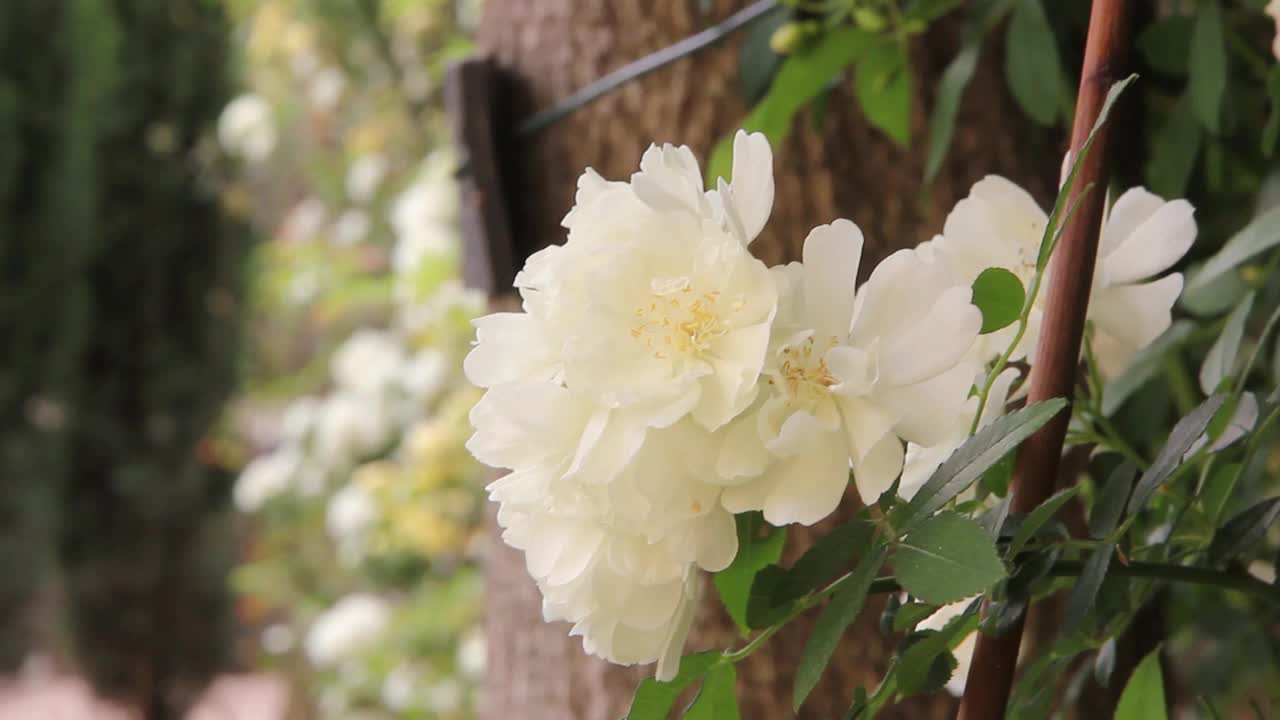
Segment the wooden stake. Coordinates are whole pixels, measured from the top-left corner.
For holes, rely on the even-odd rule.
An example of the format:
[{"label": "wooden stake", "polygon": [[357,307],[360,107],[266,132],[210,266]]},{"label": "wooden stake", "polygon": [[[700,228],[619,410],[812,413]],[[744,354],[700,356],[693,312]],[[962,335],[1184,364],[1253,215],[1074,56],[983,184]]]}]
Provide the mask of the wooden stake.
[{"label": "wooden stake", "polygon": [[[1049,271],[1047,303],[1027,401],[1036,402],[1057,397],[1072,400],[1105,200],[1111,122],[1099,131],[1074,183],[1069,208],[1083,189],[1092,186],[1065,227]],[[1095,0],[1092,6],[1072,134],[1071,157],[1076,158],[1098,116],[1110,86],[1121,79],[1128,37],[1127,26],[1133,3],[1129,0]],[[979,634],[958,717],[962,720],[991,720],[1004,717],[1013,682],[1023,630],[1023,619],[998,638]],[[1054,488],[1070,414],[1065,412],[1058,415],[1020,446],[1015,463],[1011,510],[1027,513],[1048,498]]]}]

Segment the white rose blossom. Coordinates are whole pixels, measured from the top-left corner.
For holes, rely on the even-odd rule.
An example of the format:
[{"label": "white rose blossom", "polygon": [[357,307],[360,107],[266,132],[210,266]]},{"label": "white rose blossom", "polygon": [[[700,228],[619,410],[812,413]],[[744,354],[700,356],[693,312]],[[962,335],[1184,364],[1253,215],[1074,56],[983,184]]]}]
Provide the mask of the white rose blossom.
[{"label": "white rose blossom", "polygon": [[[944,687],[955,698],[963,695],[977,640],[977,631],[972,631],[957,644],[951,652],[958,663]],[[957,602],[941,606],[932,614],[917,625],[916,630],[943,630],[950,621],[957,617],[966,610],[975,598],[968,598]]]},{"label": "white rose blossom", "polygon": [[650,147],[630,183],[608,182],[589,170],[580,178],[576,205],[565,219],[568,241],[533,255],[517,279],[526,312],[502,313],[477,320],[478,342],[464,363],[469,380],[489,390],[470,415],[476,431],[467,446],[482,462],[513,471],[490,486],[506,542],[526,552],[527,567],[543,592],[545,618],[571,622],[586,651],[623,664],[658,662],[657,677],[674,677],[697,598],[698,571],[726,568],[738,549],[733,517],[720,503],[721,488],[713,480],[716,443],[713,434],[754,401],[776,307],[776,287],[766,267],[745,249],[762,228],[773,203],[772,157],[764,137],[739,134],[735,141],[734,182],[706,192],[698,165],[688,147]]},{"label": "white rose blossom", "polygon": [[[1182,275],[1175,272],[1151,281],[1178,261],[1189,249],[1197,234],[1193,207],[1185,200],[1166,201],[1140,187],[1125,192],[1111,207],[1101,231],[1088,314],[1094,326],[1093,347],[1102,373],[1110,378],[1122,371],[1135,353],[1159,336],[1171,323],[1171,309],[1182,288]],[[1026,287],[1034,274],[1039,248],[1048,217],[1028,192],[1000,176],[988,176],[973,186],[968,197],[960,201],[947,218],[943,234],[929,243],[930,251],[953,269],[961,283],[972,283],[986,267],[1003,267],[1013,272]],[[1027,331],[1011,359],[1034,358],[1048,293],[1048,272],[1028,319]],[[1013,325],[983,337],[990,358],[1008,347],[1017,332]]]},{"label": "white rose blossom", "polygon": [[736,421],[727,434],[717,469],[728,486],[723,495],[724,505],[733,512],[762,509],[768,522],[813,524],[833,512],[845,492],[851,465],[856,486],[864,503],[874,503],[902,470],[905,440],[929,444],[945,440],[950,429],[946,419],[965,402],[977,368],[961,361],[967,356],[981,326],[981,312],[970,303],[971,288],[957,285],[944,266],[926,261],[913,250],[902,250],[885,259],[857,292],[853,290],[863,244],[862,232],[851,222],[844,220],[814,229],[805,241],[802,262],[774,269],[783,293],[766,369],[767,387],[757,408]]},{"label": "white rose blossom", "polygon": [[257,457],[244,468],[238,478],[233,491],[233,499],[238,509],[246,513],[259,511],[269,500],[288,491],[303,466],[303,456],[297,448],[291,445],[286,445],[268,454]]},{"label": "white rose blossom", "polygon": [[331,374],[336,385],[343,390],[365,395],[376,395],[387,392],[400,380],[407,361],[404,349],[398,339],[390,331],[367,329],[357,330],[334,351],[330,366]]}]

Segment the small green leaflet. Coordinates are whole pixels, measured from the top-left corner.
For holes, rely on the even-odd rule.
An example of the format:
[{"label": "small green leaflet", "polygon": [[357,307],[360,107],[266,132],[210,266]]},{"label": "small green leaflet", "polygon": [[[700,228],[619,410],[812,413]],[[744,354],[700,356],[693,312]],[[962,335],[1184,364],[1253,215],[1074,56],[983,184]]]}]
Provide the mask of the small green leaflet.
[{"label": "small green leaflet", "polygon": [[684,720],[741,720],[736,694],[736,671],[734,665],[728,662],[714,666],[707,674],[706,679],[696,698],[684,714]]},{"label": "small green leaflet", "polygon": [[1008,548],[1008,556],[1012,558],[1016,556],[1041,527],[1048,523],[1062,506],[1079,492],[1079,487],[1074,485],[1058,492],[1039,505],[1030,512],[1018,527]]},{"label": "small green leaflet", "polygon": [[1014,9],[1006,37],[1005,74],[1014,98],[1026,113],[1039,124],[1049,126],[1055,124],[1062,87],[1063,72],[1053,31],[1040,0],[1019,0]]},{"label": "small green leaflet", "polygon": [[1025,291],[1018,277],[1005,268],[991,267],[982,271],[973,283],[972,303],[982,312],[982,325],[979,334],[987,334],[1002,329],[1017,321],[1021,314],[1025,298]]},{"label": "small green leaflet", "polygon": [[1198,378],[1201,390],[1207,395],[1216,391],[1221,383],[1235,372],[1240,346],[1244,336],[1245,324],[1252,309],[1256,293],[1250,292],[1228,317],[1222,332],[1210,349],[1201,367]]},{"label": "small green leaflet", "polygon": [[1114,720],[1167,720],[1167,706],[1163,684],[1163,677],[1159,657],[1161,651],[1158,647],[1142,660],[1131,675],[1117,706]]},{"label": "small green leaflet", "polygon": [[[1114,104],[1126,88],[1136,79],[1137,75],[1132,75],[1112,85],[1109,89],[1097,118],[1077,156],[1072,158],[1071,169],[1063,183],[1048,219],[1037,259],[1037,270],[1041,271],[1046,268],[1062,226],[1066,226],[1063,211],[1067,208],[1068,198],[1073,195],[1077,174],[1099,131],[1105,123]],[[1075,193],[1077,197],[1076,204],[1090,188],[1086,187]],[[1071,215],[1071,210],[1067,210],[1067,215]]]},{"label": "small green leaflet", "polygon": [[1192,32],[1189,53],[1189,76],[1188,89],[1195,115],[1209,132],[1216,134],[1220,131],[1221,108],[1228,76],[1228,66],[1222,12],[1217,0],[1209,0],[1199,4]]},{"label": "small green leaflet", "polygon": [[939,81],[935,96],[933,113],[931,113],[928,140],[929,144],[925,175],[926,183],[936,177],[952,140],[960,100],[974,74],[981,46],[981,36],[977,35],[966,42],[958,54],[945,69]]},{"label": "small green leaflet", "polygon": [[1006,571],[987,532],[973,520],[952,512],[945,512],[924,520],[900,541],[893,559],[899,582],[908,593],[930,604],[946,604],[983,592],[1005,576]]},{"label": "small green leaflet", "polygon": [[1142,474],[1130,499],[1127,513],[1133,514],[1141,510],[1159,485],[1163,483],[1183,461],[1183,457],[1204,431],[1226,398],[1222,395],[1213,395],[1177,422],[1169,434],[1168,439],[1149,468]]},{"label": "small green leaflet", "polygon": [[644,679],[636,689],[629,711],[623,720],[666,720],[678,697],[685,689],[701,679],[723,655],[718,651],[710,651],[682,657],[680,668],[675,678],[667,682],[660,682],[650,678]]},{"label": "small green leaflet", "polygon": [[796,672],[793,690],[793,708],[798,710],[820,679],[845,631],[856,619],[860,612],[871,584],[884,561],[887,550],[885,545],[880,541],[859,563],[847,581],[836,591],[827,607],[823,609],[805,646],[801,660]]},{"label": "small green leaflet", "polygon": [[879,41],[872,43],[857,64],[855,70],[855,93],[862,110],[871,124],[882,131],[900,146],[908,146],[910,139],[910,118],[912,87],[911,68],[904,43],[884,35]]},{"label": "small green leaflet", "polygon": [[1068,634],[1078,628],[1092,607],[1106,575],[1115,548],[1115,544],[1109,544],[1095,550],[1085,562],[1081,574],[1067,596],[1063,618],[1063,624]]},{"label": "small green leaflet", "polygon": [[1163,124],[1152,134],[1151,149],[1144,167],[1144,175],[1151,190],[1164,197],[1180,197],[1184,194],[1199,154],[1203,132],[1190,108],[1190,100],[1184,96],[1168,113]]},{"label": "small green leaflet", "polygon": [[739,549],[732,563],[727,568],[713,575],[713,582],[727,611],[745,637],[750,630],[747,620],[748,601],[754,579],[761,569],[775,562],[780,558],[786,535],[784,530],[769,527],[759,512],[737,514],[735,520],[737,525]]},{"label": "small green leaflet", "polygon": [[956,450],[930,477],[906,506],[898,527],[905,531],[913,524],[935,512],[978,480],[984,472],[1061,411],[1066,404],[1063,399],[1055,399],[1033,404],[999,418],[980,430]]},{"label": "small green leaflet", "polygon": [[870,545],[876,527],[865,508],[853,519],[837,527],[819,539],[782,577],[774,590],[773,601],[779,604],[788,603],[817,589],[829,581],[842,569],[864,553]]},{"label": "small green leaflet", "polygon": [[950,620],[941,631],[932,631],[915,641],[904,650],[898,660],[898,686],[903,695],[910,695],[937,691],[949,680],[955,668],[955,661],[950,652],[961,640],[977,629],[979,620],[975,604],[962,614]]},{"label": "small green leaflet", "polygon": [[1261,540],[1280,514],[1280,497],[1272,497],[1257,503],[1231,518],[1216,534],[1210,546],[1208,554],[1211,563],[1221,563],[1245,552]]},{"label": "small green leaflet", "polygon": [[1096,498],[1090,512],[1088,527],[1090,536],[1096,539],[1105,539],[1117,526],[1122,516],[1136,477],[1137,467],[1130,461],[1125,461],[1111,472]]}]

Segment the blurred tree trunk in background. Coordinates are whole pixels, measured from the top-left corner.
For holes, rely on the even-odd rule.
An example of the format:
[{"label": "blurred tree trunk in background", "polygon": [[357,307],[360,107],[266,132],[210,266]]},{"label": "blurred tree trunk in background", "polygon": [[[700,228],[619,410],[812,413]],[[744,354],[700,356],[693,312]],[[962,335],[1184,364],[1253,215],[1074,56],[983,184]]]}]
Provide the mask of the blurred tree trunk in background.
[{"label": "blurred tree trunk in background", "polygon": [[[1030,132],[1006,93],[998,48],[990,41],[962,103],[953,146],[938,178],[926,189],[923,184],[928,111],[939,74],[959,48],[959,21],[940,22],[913,50],[914,91],[911,147],[903,150],[868,125],[858,109],[847,82],[831,95],[820,130],[806,111],[800,115],[786,143],[774,150],[777,194],[772,218],[752,250],[768,263],[795,259],[810,227],[846,216],[859,223],[866,236],[863,274],[893,250],[913,246],[941,230],[946,212],[986,173],[1013,177],[1043,198],[1051,193],[1060,155],[1054,136]],[[512,226],[521,230],[516,243],[530,250],[563,240],[559,221],[572,204],[577,175],[589,165],[609,179],[628,179],[649,142],[688,144],[704,160],[716,140],[735,128],[747,110],[738,94],[736,70],[740,36],[625,86],[518,145],[515,176],[508,191],[515,208]],[[651,2],[647,0],[486,0],[479,45],[520,78],[530,96],[514,112],[517,119],[546,106],[609,71],[703,29],[749,3],[745,0]],[[489,651],[488,719],[597,720],[622,716],[635,686],[652,668],[617,668],[583,655],[578,639],[568,638],[566,625],[543,625],[538,591],[525,573],[523,557],[495,540],[489,560]],[[877,628],[881,602],[872,602],[836,653],[828,673],[800,714],[825,719],[843,716],[856,686],[874,687],[887,665],[893,645]],[[813,620],[813,613],[739,665],[739,697],[746,719],[789,718],[792,677]],[[709,586],[689,644],[690,651],[735,644],[736,632]],[[936,697],[897,707],[883,716],[918,719],[950,717],[955,708],[944,697]],[[784,561],[802,551],[812,532],[795,528]]]},{"label": "blurred tree trunk in background", "polygon": [[[234,552],[226,524],[230,477],[201,460],[201,449],[234,385],[249,234],[243,224],[225,217],[213,175],[218,156],[211,132],[227,99],[228,27],[219,4],[202,0],[5,0],[0,6],[0,332],[6,345],[0,364],[0,615],[4,623],[3,658],[10,667],[33,647],[20,614],[36,588],[54,578],[61,587],[75,661],[97,687],[155,718],[176,718],[224,661],[228,636],[225,576]],[[57,559],[54,571],[45,573],[44,560]]]}]

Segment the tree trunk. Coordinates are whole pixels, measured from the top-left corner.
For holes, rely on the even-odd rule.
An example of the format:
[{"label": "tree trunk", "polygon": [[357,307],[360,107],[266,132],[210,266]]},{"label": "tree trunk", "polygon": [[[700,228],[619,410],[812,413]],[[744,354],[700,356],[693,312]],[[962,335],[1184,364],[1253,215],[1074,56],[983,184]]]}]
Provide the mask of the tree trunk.
[{"label": "tree trunk", "polygon": [[[752,250],[769,264],[796,259],[808,229],[844,216],[860,224],[866,236],[862,274],[895,249],[913,246],[940,231],[947,211],[986,173],[999,173],[1029,186],[1042,200],[1051,194],[1060,155],[1056,137],[1030,131],[1006,95],[998,50],[989,43],[961,106],[952,150],[933,185],[923,186],[928,111],[937,78],[959,48],[958,22],[940,22],[912,51],[914,90],[911,147],[903,150],[866,123],[846,81],[831,95],[820,130],[802,111],[785,143],[775,149],[776,198],[773,215]],[[576,178],[589,165],[609,179],[624,179],[637,169],[641,153],[651,141],[686,144],[705,159],[716,140],[735,129],[747,110],[737,92],[736,69],[740,36],[667,66],[584,107],[516,147],[508,183],[517,247],[530,250],[563,240],[559,221],[572,204]],[[645,0],[489,0],[481,26],[480,46],[520,79],[523,96],[512,110],[516,119],[548,105],[613,69],[697,32],[748,4],[743,0],[649,2]],[[537,720],[599,720],[623,715],[633,688],[652,668],[617,668],[585,655],[564,624],[543,624],[538,591],[525,572],[523,557],[495,539],[489,561],[489,682],[486,717]],[[837,651],[828,673],[799,715],[814,718],[841,717],[856,686],[874,687],[888,664],[896,639],[883,636],[878,627],[881,602],[872,602]],[[739,666],[738,691],[744,718],[789,718],[792,676],[812,624],[812,612]],[[740,643],[709,584],[688,646],[691,651]],[[882,715],[915,719],[949,717],[955,708],[948,698],[937,696],[904,703]],[[814,530],[792,527],[786,559],[795,558],[816,534]]]}]

